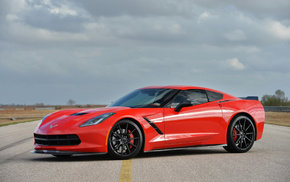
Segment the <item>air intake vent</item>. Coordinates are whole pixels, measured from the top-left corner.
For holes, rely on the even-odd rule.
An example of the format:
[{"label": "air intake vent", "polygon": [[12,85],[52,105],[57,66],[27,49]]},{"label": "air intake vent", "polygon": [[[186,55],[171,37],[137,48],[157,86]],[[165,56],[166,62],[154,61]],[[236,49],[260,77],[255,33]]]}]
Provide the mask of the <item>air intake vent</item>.
[{"label": "air intake vent", "polygon": [[80,116],[88,114],[89,113],[75,113],[73,114],[69,115],[71,116]]},{"label": "air intake vent", "polygon": [[34,134],[35,139],[35,143],[40,145],[51,146],[66,146],[79,145],[81,142],[78,136],[74,134],[68,135],[44,135]]}]

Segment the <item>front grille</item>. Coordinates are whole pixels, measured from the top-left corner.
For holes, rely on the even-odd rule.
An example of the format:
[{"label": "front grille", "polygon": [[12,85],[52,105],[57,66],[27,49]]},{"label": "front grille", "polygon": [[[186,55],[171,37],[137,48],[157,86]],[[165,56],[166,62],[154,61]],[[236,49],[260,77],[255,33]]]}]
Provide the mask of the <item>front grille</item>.
[{"label": "front grille", "polygon": [[74,134],[68,135],[44,135],[34,134],[35,142],[36,144],[48,146],[67,146],[78,145],[82,142],[81,141],[78,136]]}]

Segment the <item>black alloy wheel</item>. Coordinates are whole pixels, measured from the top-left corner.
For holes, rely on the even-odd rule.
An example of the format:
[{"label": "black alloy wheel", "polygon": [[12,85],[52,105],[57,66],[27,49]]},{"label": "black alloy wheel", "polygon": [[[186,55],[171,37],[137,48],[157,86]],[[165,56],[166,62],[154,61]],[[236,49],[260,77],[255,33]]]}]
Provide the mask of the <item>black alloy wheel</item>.
[{"label": "black alloy wheel", "polygon": [[237,153],[241,153],[249,151],[252,147],[254,143],[256,136],[255,131],[255,127],[252,120],[246,116],[236,116],[232,121],[229,126],[227,134],[227,144],[228,145],[223,148],[229,152]]},{"label": "black alloy wheel", "polygon": [[143,137],[142,133],[140,129],[133,121],[129,120],[121,120],[114,125],[110,132],[108,140],[108,151],[111,157],[115,159],[128,159],[133,157],[137,155],[141,149],[142,147]]}]

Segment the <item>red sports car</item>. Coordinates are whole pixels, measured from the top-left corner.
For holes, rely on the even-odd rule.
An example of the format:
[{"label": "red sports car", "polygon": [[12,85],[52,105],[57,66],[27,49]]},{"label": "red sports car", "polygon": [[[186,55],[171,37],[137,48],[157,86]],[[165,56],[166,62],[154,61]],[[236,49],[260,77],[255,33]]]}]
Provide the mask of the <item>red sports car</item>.
[{"label": "red sports car", "polygon": [[53,113],[44,117],[35,130],[34,134],[35,142],[33,153],[42,153],[51,154],[58,157],[70,156],[74,154],[91,153],[109,153],[111,157],[119,159],[127,159],[136,156],[139,152],[182,147],[209,145],[222,145],[224,149],[230,152],[246,152],[251,149],[255,141],[261,139],[264,126],[265,115],[263,107],[256,96],[242,98],[238,98],[222,92],[206,88],[190,86],[154,86],[138,89],[121,98],[105,108],[89,109],[80,109],[64,110]]}]

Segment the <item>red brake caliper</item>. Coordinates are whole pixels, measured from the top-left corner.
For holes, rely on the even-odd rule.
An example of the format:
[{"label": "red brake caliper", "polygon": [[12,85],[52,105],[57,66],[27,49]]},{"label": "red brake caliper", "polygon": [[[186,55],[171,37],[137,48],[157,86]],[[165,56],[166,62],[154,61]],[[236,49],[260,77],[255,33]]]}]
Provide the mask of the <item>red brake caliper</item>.
[{"label": "red brake caliper", "polygon": [[[130,143],[134,144],[134,139],[131,138],[134,138],[134,135],[131,133],[129,137],[130,139],[131,137]],[[129,144],[129,148],[132,148],[134,146],[130,145]],[[132,131],[128,130],[128,134],[129,133]]]},{"label": "red brake caliper", "polygon": [[236,141],[237,139],[237,134],[236,136],[237,132],[235,128],[233,130],[233,140]]}]

